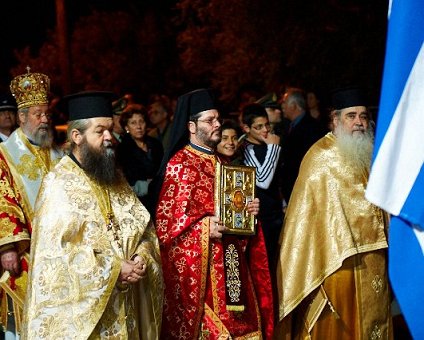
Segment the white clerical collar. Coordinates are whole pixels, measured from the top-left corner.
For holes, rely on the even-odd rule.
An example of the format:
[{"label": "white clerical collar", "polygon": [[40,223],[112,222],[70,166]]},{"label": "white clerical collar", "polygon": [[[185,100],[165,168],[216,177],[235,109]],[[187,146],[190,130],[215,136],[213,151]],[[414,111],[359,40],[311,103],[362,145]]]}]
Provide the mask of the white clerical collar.
[{"label": "white clerical collar", "polygon": [[6,135],[0,132],[0,138],[3,142],[7,140],[9,136]]}]

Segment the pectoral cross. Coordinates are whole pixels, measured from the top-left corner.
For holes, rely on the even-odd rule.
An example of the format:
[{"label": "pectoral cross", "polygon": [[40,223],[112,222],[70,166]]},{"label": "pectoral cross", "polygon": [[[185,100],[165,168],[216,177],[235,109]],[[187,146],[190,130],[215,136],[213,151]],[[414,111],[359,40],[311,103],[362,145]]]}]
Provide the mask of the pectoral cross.
[{"label": "pectoral cross", "polygon": [[119,225],[115,223],[115,219],[113,213],[109,213],[107,214],[108,222],[106,226],[108,231],[112,231],[114,240],[118,244],[119,248],[123,249],[122,248],[122,241],[118,233],[120,230],[120,229]]},{"label": "pectoral cross", "polygon": [[114,231],[114,217],[113,213],[108,213],[107,216],[108,219],[107,228],[108,231]]}]

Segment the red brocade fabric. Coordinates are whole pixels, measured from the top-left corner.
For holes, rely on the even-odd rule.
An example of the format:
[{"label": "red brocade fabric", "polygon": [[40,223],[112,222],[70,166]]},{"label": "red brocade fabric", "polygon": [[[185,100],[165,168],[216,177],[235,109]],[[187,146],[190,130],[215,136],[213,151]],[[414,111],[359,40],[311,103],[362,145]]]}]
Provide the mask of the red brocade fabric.
[{"label": "red brocade fabric", "polygon": [[164,183],[161,191],[157,213],[156,227],[160,243],[165,286],[164,312],[161,339],[197,339],[200,335],[211,340],[227,334],[234,338],[257,334],[270,339],[273,329],[272,291],[265,246],[260,225],[256,236],[235,238],[242,250],[240,260],[247,268],[241,278],[244,289],[243,296],[244,311],[227,311],[226,303],[223,240],[209,238],[209,216],[214,216],[214,202],[213,198],[216,156],[206,154],[196,150],[189,145],[176,153],[168,163]]}]

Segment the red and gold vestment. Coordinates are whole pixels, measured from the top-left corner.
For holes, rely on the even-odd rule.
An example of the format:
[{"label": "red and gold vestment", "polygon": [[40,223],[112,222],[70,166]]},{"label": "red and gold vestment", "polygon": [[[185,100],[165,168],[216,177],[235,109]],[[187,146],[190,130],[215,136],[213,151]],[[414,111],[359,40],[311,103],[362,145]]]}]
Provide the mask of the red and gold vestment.
[{"label": "red and gold vestment", "polygon": [[16,249],[21,257],[21,275],[7,278],[3,275],[4,285],[13,301],[13,306],[8,306],[8,299],[2,290],[1,295],[1,304],[0,321],[5,328],[7,324],[7,312],[14,311],[16,329],[19,333],[21,316],[26,289],[31,227],[31,223],[33,216],[33,208],[42,180],[48,171],[52,169],[62,156],[63,152],[53,149],[44,149],[32,144],[19,127],[11,135],[6,142],[0,144],[0,252],[12,248]]},{"label": "red and gold vestment", "polygon": [[[156,227],[160,243],[165,285],[165,296],[163,322],[161,337],[165,339],[195,339],[199,338],[210,339],[226,338],[259,339],[271,337],[273,326],[272,293],[265,246],[262,232],[260,226],[255,237],[245,237],[224,235],[222,240],[209,238],[209,216],[214,216],[214,189],[215,167],[218,160],[215,155],[205,153],[189,145],[176,153],[168,163],[164,182],[161,191],[157,213]],[[234,244],[233,249],[242,249],[238,254],[238,263],[247,270],[240,270],[240,279],[242,283],[244,300],[244,310],[230,311],[227,307],[224,262],[225,250],[223,240],[227,244]]]}]

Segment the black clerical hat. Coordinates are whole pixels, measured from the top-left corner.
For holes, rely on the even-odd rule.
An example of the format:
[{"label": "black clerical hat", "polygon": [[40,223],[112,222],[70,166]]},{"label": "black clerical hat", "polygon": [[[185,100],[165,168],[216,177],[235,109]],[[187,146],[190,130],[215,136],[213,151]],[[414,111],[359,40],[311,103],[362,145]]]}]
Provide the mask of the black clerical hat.
[{"label": "black clerical hat", "polygon": [[213,89],[198,89],[184,94],[178,97],[173,122],[172,124],[171,137],[168,149],[163,158],[163,165],[181,148],[189,142],[189,136],[187,126],[191,116],[207,110],[218,109],[215,95]]},{"label": "black clerical hat", "polygon": [[210,89],[198,89],[185,94],[179,97],[177,101],[177,106],[175,116],[180,115],[186,115],[190,116],[208,110],[217,109],[217,107],[214,92]]},{"label": "black clerical hat", "polygon": [[104,91],[86,91],[68,95],[63,98],[65,110],[69,116],[69,121],[91,118],[100,117],[112,117],[113,112],[112,109],[112,99],[113,93]]},{"label": "black clerical hat", "polygon": [[367,103],[365,95],[362,90],[358,87],[346,87],[344,88],[340,88],[332,91],[332,105],[333,109],[339,110],[350,107],[359,106],[367,106]]}]

